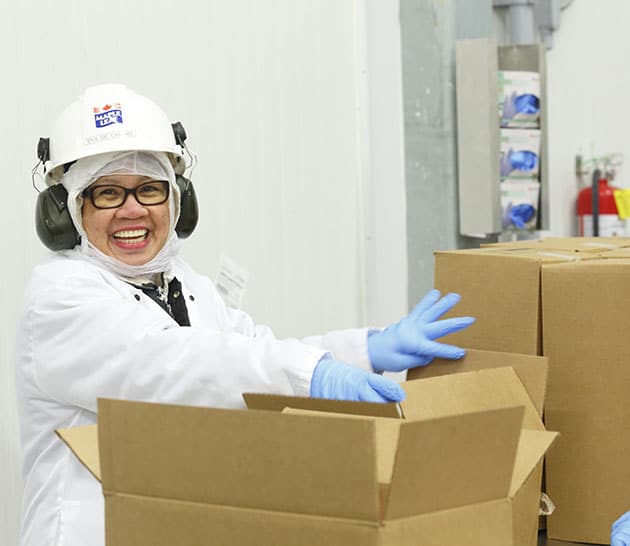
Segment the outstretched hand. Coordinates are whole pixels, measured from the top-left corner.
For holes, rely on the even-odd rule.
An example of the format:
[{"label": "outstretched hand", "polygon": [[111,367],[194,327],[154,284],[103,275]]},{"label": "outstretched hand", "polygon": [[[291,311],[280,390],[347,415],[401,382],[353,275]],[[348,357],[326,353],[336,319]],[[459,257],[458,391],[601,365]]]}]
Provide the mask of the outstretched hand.
[{"label": "outstretched hand", "polygon": [[429,364],[434,358],[458,359],[463,357],[466,352],[462,348],[433,341],[441,337],[464,329],[471,325],[475,319],[471,317],[461,317],[437,320],[454,307],[461,299],[458,294],[450,293],[441,298],[440,292],[434,289],[429,292],[417,305],[409,315],[382,331],[371,332],[368,338],[368,354],[374,370],[378,372],[388,371],[397,372],[412,368]]}]

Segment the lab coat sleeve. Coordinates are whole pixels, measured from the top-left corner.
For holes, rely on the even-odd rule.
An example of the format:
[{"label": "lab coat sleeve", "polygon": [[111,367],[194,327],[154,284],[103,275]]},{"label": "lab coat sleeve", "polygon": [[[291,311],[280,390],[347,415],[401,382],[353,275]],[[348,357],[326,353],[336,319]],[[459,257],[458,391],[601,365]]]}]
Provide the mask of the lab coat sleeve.
[{"label": "lab coat sleeve", "polygon": [[[304,337],[300,341],[310,346],[320,348],[326,351],[335,359],[369,371],[373,371],[367,352],[367,328],[354,328],[356,329],[335,330],[323,335]],[[252,319],[244,312],[228,308],[228,314],[230,322],[233,328],[248,335],[252,332],[256,332],[255,336],[272,336],[271,330],[265,326],[255,325]]]},{"label": "lab coat sleeve", "polygon": [[264,330],[221,331],[195,327],[180,327],[165,313],[153,305],[144,305],[130,294],[125,295],[92,277],[77,275],[54,283],[32,293],[24,315],[24,328],[31,353],[34,380],[42,391],[57,401],[95,411],[97,397],[104,397],[233,408],[243,407],[241,393],[246,392],[262,392],[308,396],[312,371],[325,351],[305,344],[297,340],[278,340]]},{"label": "lab coat sleeve", "polygon": [[324,348],[332,354],[335,359],[348,363],[368,371],[373,371],[369,358],[367,348],[367,340],[368,328],[353,328],[355,329],[335,330],[320,336],[312,336],[300,339],[301,341],[312,346]]}]

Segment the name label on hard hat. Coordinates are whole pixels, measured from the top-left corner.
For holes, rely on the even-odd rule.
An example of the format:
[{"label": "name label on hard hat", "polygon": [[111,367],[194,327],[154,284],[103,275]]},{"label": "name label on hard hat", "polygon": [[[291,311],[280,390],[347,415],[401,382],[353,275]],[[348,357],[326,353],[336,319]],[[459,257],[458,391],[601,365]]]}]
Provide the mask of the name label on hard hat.
[{"label": "name label on hard hat", "polygon": [[84,145],[88,146],[96,144],[101,142],[118,139],[122,137],[123,135],[128,138],[134,138],[137,134],[135,130],[128,130],[123,133],[119,131],[111,131],[109,132],[91,136],[84,139]]}]

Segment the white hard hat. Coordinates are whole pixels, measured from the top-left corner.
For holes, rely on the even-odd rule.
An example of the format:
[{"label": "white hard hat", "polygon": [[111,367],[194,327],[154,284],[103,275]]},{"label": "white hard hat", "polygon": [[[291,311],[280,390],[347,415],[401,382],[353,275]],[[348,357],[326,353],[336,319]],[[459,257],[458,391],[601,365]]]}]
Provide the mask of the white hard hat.
[{"label": "white hard hat", "polygon": [[181,174],[185,167],[183,142],[177,143],[173,128],[166,115],[154,102],[138,94],[121,84],[103,84],[86,89],[78,99],[65,109],[55,122],[49,141],[49,156],[45,162],[46,180],[49,185],[59,182],[63,173],[63,166],[82,158],[108,152],[141,150],[167,153],[177,174]]}]

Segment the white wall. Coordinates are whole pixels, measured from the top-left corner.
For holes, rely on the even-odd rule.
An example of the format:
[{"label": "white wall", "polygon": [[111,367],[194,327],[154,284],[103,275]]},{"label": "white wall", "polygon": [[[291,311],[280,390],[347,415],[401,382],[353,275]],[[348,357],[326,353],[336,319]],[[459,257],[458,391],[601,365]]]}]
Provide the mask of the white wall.
[{"label": "white wall", "polygon": [[196,233],[185,245],[185,254],[199,270],[215,278],[219,255],[223,252],[251,272],[244,308],[284,337],[372,323],[381,325],[406,311],[406,274],[399,35],[397,0],[236,0],[124,1],[64,0],[57,2],[23,1],[0,3],[0,65],[3,75],[0,91],[4,122],[0,142],[3,153],[4,207],[0,219],[4,256],[0,277],[0,468],[0,545],[17,545],[20,491],[20,459],[11,357],[16,317],[29,270],[46,255],[34,232],[33,211],[36,195],[29,180],[38,136],[46,136],[57,113],[87,85],[118,80],[159,102],[173,120],[182,120],[200,162],[193,176],[203,214]]},{"label": "white wall", "polygon": [[[630,162],[630,72],[627,68],[630,39],[627,23],[630,18],[630,3],[626,0],[574,0],[566,10],[562,12],[560,30],[555,33],[553,47],[548,53],[549,145],[550,157],[550,231],[556,235],[576,235],[575,204],[578,188],[574,171],[575,155],[580,152],[590,157],[592,149],[598,155],[618,151],[625,155],[626,161]],[[615,186],[630,187],[630,164],[621,167]]]}]

